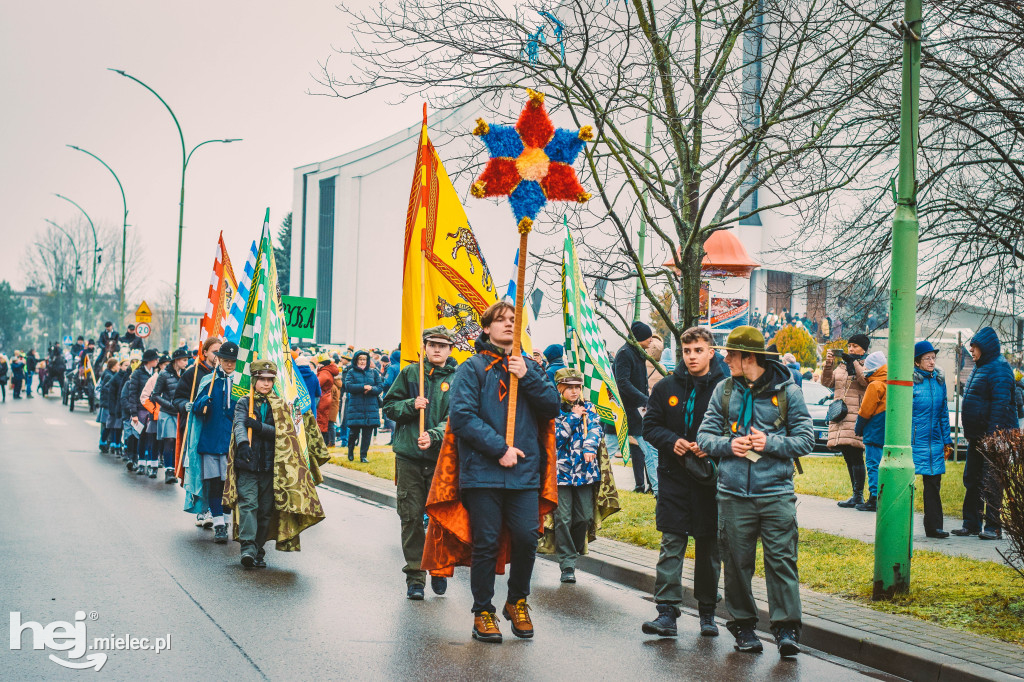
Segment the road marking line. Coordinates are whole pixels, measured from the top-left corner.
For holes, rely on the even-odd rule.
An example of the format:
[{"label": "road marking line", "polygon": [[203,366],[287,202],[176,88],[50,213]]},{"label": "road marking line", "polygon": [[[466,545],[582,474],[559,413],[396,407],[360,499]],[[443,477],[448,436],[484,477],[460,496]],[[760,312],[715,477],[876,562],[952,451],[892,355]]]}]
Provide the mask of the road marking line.
[{"label": "road marking line", "polygon": [[58,426],[62,426],[66,424],[63,420],[51,418],[44,418],[44,422],[49,425]]}]

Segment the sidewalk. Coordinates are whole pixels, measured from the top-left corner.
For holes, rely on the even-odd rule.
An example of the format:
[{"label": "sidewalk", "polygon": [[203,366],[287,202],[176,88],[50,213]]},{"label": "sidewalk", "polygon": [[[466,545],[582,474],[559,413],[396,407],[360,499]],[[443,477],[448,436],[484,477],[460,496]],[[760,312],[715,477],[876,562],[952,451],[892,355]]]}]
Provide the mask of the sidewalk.
[{"label": "sidewalk", "polygon": [[[1004,642],[944,628],[911,618],[874,611],[840,599],[801,588],[804,617],[801,641],[815,649],[913,680],[978,682],[1024,679],[1024,649]],[[657,552],[602,538],[591,546],[590,553],[579,560],[577,569],[650,594],[653,590]],[[395,487],[391,482],[365,473],[328,464],[323,469],[325,485],[386,506],[396,507]],[[763,626],[767,624],[767,599],[764,579],[754,578],[754,590]],[[696,611],[696,602],[692,600],[692,562],[685,562],[683,579],[687,608]],[[718,616],[725,617],[724,608],[720,608]],[[640,637],[639,624],[635,624],[636,633]]]},{"label": "sidewalk", "polygon": [[[809,495],[798,495],[797,512],[799,526],[874,544],[876,517],[875,513],[863,512],[838,507],[835,500]],[[957,537],[952,535],[944,540],[925,537],[922,513],[915,513],[913,547],[942,553],[954,556],[958,555],[1003,564],[1004,562],[997,549],[1007,550],[1008,540],[984,541],[974,537]],[[633,490],[635,484],[631,468],[614,462],[612,467],[617,487],[621,490]],[[961,527],[961,519],[945,517],[944,529],[948,531]]]}]

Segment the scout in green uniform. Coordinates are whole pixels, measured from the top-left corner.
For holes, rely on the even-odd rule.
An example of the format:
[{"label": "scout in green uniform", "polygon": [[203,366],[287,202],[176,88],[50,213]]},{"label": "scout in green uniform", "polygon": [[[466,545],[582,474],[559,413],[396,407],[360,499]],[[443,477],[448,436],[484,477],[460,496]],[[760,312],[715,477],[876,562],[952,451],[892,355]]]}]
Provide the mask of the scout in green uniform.
[{"label": "scout in green uniform", "polygon": [[[425,541],[424,515],[425,507],[448,418],[450,390],[457,364],[451,356],[454,341],[452,333],[442,325],[424,331],[422,352],[425,359],[423,397],[419,397],[419,363],[408,364],[398,375],[383,401],[384,414],[396,423],[393,444],[396,460],[397,509],[401,522],[401,541],[406,564],[403,570],[406,576],[408,599],[423,600],[426,574],[420,567]],[[435,594],[443,595],[447,587],[446,577],[431,577],[431,587]],[[421,409],[425,411],[425,429],[421,434],[419,422]]]}]

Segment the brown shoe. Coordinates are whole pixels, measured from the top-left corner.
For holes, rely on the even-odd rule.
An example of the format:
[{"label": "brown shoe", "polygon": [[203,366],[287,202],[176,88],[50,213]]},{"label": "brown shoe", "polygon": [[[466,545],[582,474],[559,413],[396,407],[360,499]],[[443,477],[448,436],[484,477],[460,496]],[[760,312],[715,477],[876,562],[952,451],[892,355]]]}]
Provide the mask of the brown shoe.
[{"label": "brown shoe", "polygon": [[472,637],[480,641],[490,643],[502,643],[502,635],[496,624],[497,619],[494,613],[485,611],[475,616]]},{"label": "brown shoe", "polygon": [[520,599],[514,604],[506,603],[502,614],[510,621],[513,633],[520,638],[532,638],[534,633],[533,625],[528,612],[529,607],[525,599]]}]

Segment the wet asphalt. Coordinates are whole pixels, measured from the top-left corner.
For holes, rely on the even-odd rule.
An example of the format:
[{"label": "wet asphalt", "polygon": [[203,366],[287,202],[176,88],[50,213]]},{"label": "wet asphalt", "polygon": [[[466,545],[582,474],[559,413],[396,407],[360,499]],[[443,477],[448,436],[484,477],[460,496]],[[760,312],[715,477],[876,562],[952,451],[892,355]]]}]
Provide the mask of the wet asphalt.
[{"label": "wet asphalt", "polygon": [[[268,569],[247,571],[240,566],[238,544],[217,545],[182,509],[182,489],[127,472],[119,459],[97,452],[98,428],[87,411],[68,412],[56,399],[10,400],[0,406],[0,620],[18,610],[21,622],[73,621],[80,610],[89,643],[99,636],[170,637],[169,650],[104,651],[108,658],[100,671],[68,670],[49,659],[50,653],[67,661],[74,652],[32,649],[32,631],[22,633],[21,650],[11,650],[8,622],[0,636],[0,680],[72,679],[147,680],[353,679],[382,680],[810,680],[896,679],[817,652],[782,661],[768,640],[763,655],[737,654],[725,629],[719,638],[699,638],[696,614],[683,612],[676,640],[642,635],[639,624],[657,615],[649,596],[579,572],[577,585],[560,585],[557,565],[538,559],[530,601],[537,634],[533,640],[517,640],[503,620],[504,644],[483,644],[472,640],[468,570],[459,568],[443,598],[429,593],[423,603],[406,601],[397,516],[393,510],[320,487],[327,520],[302,534],[302,553],[280,553],[268,546]],[[498,576],[496,602],[504,596],[504,578]]]}]

